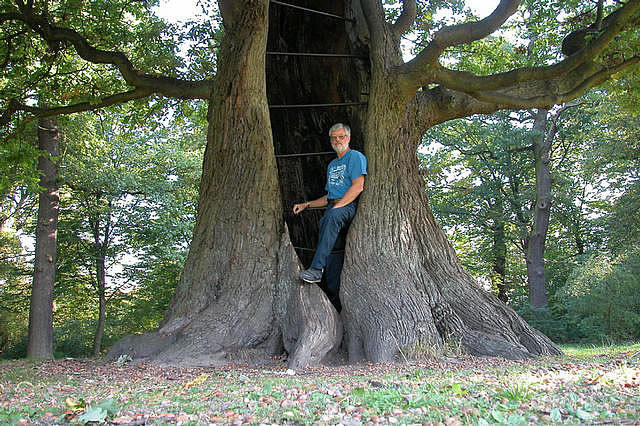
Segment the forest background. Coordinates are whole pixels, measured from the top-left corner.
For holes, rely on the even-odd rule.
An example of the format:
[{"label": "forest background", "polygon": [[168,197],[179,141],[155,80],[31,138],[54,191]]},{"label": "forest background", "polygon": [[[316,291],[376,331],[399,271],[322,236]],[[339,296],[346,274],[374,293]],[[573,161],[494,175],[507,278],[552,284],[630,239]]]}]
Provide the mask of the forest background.
[{"label": "forest background", "polygon": [[[418,151],[433,212],[447,232],[464,266],[483,284],[520,313],[527,321],[557,342],[612,342],[636,340],[640,337],[640,154],[637,130],[637,80],[633,68],[571,103],[549,110],[545,127],[534,131],[535,111],[505,112],[447,122],[431,130]],[[177,283],[188,248],[195,219],[205,135],[205,104],[197,101],[187,102],[156,97],[98,111],[57,117],[57,125],[61,132],[60,153],[54,160],[59,167],[60,201],[57,271],[54,299],[54,356],[79,357],[101,353],[122,336],[157,329]],[[37,136],[37,123],[32,122],[18,132],[3,135],[0,182],[0,353],[3,358],[18,358],[26,355],[31,280],[33,275],[33,248],[39,187]],[[221,22],[213,12],[183,24],[170,23],[151,14],[118,36],[154,40],[153,59],[189,74],[211,65]],[[528,43],[532,30],[522,28],[517,16],[501,32],[472,46],[493,61],[480,61],[478,56],[453,51],[450,59],[459,61],[459,67],[481,74],[510,67],[523,48],[538,59],[559,54],[548,49],[558,45],[567,30],[542,16],[535,43]],[[541,137],[549,142],[551,212],[545,253],[547,304],[542,308],[531,308],[527,278],[527,242],[534,224],[536,192],[535,141]],[[106,76],[75,69],[72,78],[86,81],[86,87]],[[64,87],[50,87],[43,98],[85,95],[66,91]],[[46,55],[46,47],[35,44],[25,55]],[[472,11],[453,8],[466,19],[473,19]],[[566,24],[577,26],[587,17],[577,17]],[[104,333],[98,332],[101,310],[104,315]],[[3,91],[20,83],[3,81]]]}]

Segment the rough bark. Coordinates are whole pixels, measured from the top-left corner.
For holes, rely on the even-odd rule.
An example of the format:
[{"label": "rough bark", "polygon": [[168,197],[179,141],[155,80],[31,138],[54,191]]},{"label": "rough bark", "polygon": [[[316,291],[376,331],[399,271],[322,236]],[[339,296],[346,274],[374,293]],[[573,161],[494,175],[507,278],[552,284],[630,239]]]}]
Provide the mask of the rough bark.
[{"label": "rough bark", "polygon": [[[131,337],[110,351],[108,356],[115,357],[125,352],[143,354],[159,364],[212,365],[234,361],[265,362],[272,356],[282,354],[283,342],[291,356],[291,367],[300,368],[319,359],[340,341],[338,315],[318,287],[302,287],[296,275],[301,271],[284,222],[265,86],[265,56],[268,1],[248,1],[225,7],[225,36],[214,86],[210,99],[208,141],[204,160],[197,219],[193,239],[181,279],[162,326],[158,331],[136,339]],[[325,322],[318,324],[315,318],[326,318]]]},{"label": "rough bark", "polygon": [[94,334],[93,352],[94,356],[99,356],[101,352],[102,341],[104,334],[106,319],[106,279],[105,260],[105,256],[101,254],[96,259],[96,282],[99,307],[98,312],[98,318],[95,335]]},{"label": "rough bark", "polygon": [[41,173],[40,185],[43,189],[39,196],[39,200],[36,231],[35,265],[29,315],[29,333],[27,349],[27,356],[31,358],[53,358],[53,293],[56,274],[57,242],[57,229],[59,208],[58,167],[52,160],[58,156],[59,140],[59,133],[56,120],[39,120],[38,125],[38,134],[39,148],[45,152],[38,160],[38,169]]},{"label": "rough bark", "polygon": [[279,193],[265,93],[264,66],[267,2],[247,2],[246,10],[235,10],[224,48],[215,86],[210,99],[208,142],[204,160],[197,219],[194,236],[181,280],[159,333],[178,333],[177,342],[156,356],[156,360],[167,363],[212,364],[233,360],[234,354],[239,357],[267,353],[279,337],[274,309],[275,287],[278,277],[280,237],[284,231],[281,216],[281,206],[276,197]]},{"label": "rough bark", "polygon": [[549,224],[551,196],[551,180],[550,161],[549,154],[554,134],[547,134],[547,117],[548,111],[544,109],[539,109],[536,114],[533,129],[535,170],[536,182],[536,196],[533,217],[533,224],[531,232],[527,240],[526,262],[530,303],[535,308],[542,308],[547,306],[546,279],[544,260],[545,242]]},{"label": "rough bark", "polygon": [[[282,331],[284,348],[288,354],[288,367],[294,369],[299,369],[312,365],[316,365],[335,354],[342,340],[342,324],[336,310],[319,286],[300,284],[296,278],[296,282],[278,286],[283,290],[281,301],[284,305],[282,311],[287,313],[282,319]],[[289,258],[282,258],[280,262],[281,273],[295,268],[300,263],[293,250],[287,249],[286,254]],[[287,235],[283,235],[282,246],[290,245]]]},{"label": "rough bark", "polygon": [[[438,349],[448,340],[460,341],[471,354],[521,358],[534,355],[560,353],[549,339],[530,327],[513,311],[496,298],[483,290],[463,268],[432,214],[418,174],[416,151],[419,136],[411,130],[411,114],[398,113],[394,116],[384,112],[393,110],[394,105],[386,104],[370,116],[365,133],[370,169],[365,192],[348,241],[341,296],[350,360],[391,361],[404,346],[426,344]],[[369,112],[378,107],[370,105]]]},{"label": "rough bark", "polygon": [[[437,350],[450,340],[459,341],[471,354],[522,358],[542,354],[556,354],[560,351],[548,338],[529,326],[513,311],[496,298],[483,290],[463,268],[430,210],[418,171],[416,151],[422,135],[421,130],[442,120],[437,98],[422,94],[412,100],[394,74],[395,65],[400,61],[400,53],[384,33],[389,27],[384,26],[371,30],[383,33],[372,37],[372,68],[370,97],[364,129],[365,151],[369,161],[369,174],[358,212],[348,239],[341,293],[345,331],[350,360],[390,361],[405,347],[418,344],[431,346]],[[371,15],[378,11],[370,9],[368,23],[375,22]]]}]

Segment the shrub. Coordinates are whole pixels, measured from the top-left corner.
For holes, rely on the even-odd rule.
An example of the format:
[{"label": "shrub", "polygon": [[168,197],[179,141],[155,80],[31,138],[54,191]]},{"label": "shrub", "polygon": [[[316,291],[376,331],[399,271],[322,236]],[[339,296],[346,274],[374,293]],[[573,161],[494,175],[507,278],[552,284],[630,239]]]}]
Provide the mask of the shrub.
[{"label": "shrub", "polygon": [[549,308],[535,308],[531,306],[527,300],[521,304],[514,307],[520,316],[530,325],[538,330],[557,343],[562,343],[567,342],[569,332],[566,324],[560,316],[556,314],[555,310],[551,308],[551,304]]},{"label": "shrub", "polygon": [[587,341],[602,341],[603,339],[620,341],[640,338],[640,248],[636,248],[614,259],[601,255],[592,256],[588,261],[574,270],[569,277],[566,284],[555,296],[566,310],[564,317],[566,322],[577,331],[572,340]]},{"label": "shrub", "polygon": [[77,358],[88,357],[92,356],[93,350],[93,339],[96,328],[96,321],[92,320],[80,319],[82,320],[67,320],[54,327],[54,358],[61,358],[68,357]]}]

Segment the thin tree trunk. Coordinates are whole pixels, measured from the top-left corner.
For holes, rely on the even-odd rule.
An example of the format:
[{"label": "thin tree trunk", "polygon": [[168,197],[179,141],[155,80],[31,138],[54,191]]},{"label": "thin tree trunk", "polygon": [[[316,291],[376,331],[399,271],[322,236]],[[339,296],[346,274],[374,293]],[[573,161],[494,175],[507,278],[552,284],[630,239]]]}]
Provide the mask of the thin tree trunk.
[{"label": "thin tree trunk", "polygon": [[494,212],[495,218],[491,227],[492,237],[492,278],[498,291],[497,296],[502,302],[508,302],[507,287],[505,282],[506,268],[506,256],[507,252],[505,232],[505,226],[504,213],[502,207],[502,200],[498,199],[492,207]]},{"label": "thin tree trunk", "polygon": [[98,289],[99,309],[97,327],[94,337],[93,352],[94,356],[99,356],[101,351],[102,339],[103,339],[106,319],[106,280],[105,259],[104,255],[100,255],[96,260],[96,276]]},{"label": "thin tree trunk", "polygon": [[542,308],[547,306],[546,278],[544,260],[545,242],[549,224],[550,212],[551,178],[549,153],[552,141],[554,135],[546,132],[548,111],[544,109],[539,109],[536,114],[533,130],[534,134],[534,152],[536,169],[536,198],[532,231],[528,239],[526,260],[530,302],[534,308]]},{"label": "thin tree trunk", "polygon": [[574,237],[576,245],[576,255],[580,256],[584,255],[585,252],[584,247],[584,241],[579,231],[575,231]]},{"label": "thin tree trunk", "polygon": [[35,266],[30,304],[29,323],[29,333],[27,349],[27,357],[47,359],[53,358],[53,293],[56,273],[57,243],[57,231],[59,207],[59,193],[57,181],[58,167],[51,159],[58,156],[59,142],[59,133],[56,120],[38,120],[38,132],[39,148],[46,153],[38,159],[38,168],[41,173],[40,185],[43,189],[39,196],[39,202],[36,231]]}]

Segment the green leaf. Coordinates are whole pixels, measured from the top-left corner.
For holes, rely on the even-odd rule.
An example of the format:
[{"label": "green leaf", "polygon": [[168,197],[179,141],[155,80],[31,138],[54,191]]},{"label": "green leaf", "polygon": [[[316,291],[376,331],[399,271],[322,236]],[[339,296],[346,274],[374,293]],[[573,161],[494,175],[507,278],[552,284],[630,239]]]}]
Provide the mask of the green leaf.
[{"label": "green leaf", "polygon": [[83,399],[75,400],[77,399],[71,397],[67,397],[65,400],[65,405],[70,409],[76,411],[84,409],[86,407],[86,403]]},{"label": "green leaf", "polygon": [[555,422],[558,422],[562,421],[562,415],[559,409],[557,408],[553,408],[550,413],[551,420]]},{"label": "green leaf", "polygon": [[98,406],[94,406],[88,408],[86,412],[78,418],[78,422],[85,424],[91,422],[96,422],[101,423],[105,421],[108,416],[108,412],[103,408]]},{"label": "green leaf", "polygon": [[595,416],[581,408],[578,408],[576,411],[576,416],[582,420],[588,421],[593,419]]},{"label": "green leaf", "polygon": [[511,414],[507,419],[507,423],[511,425],[520,424],[524,424],[528,423],[526,419],[523,416],[515,414]]},{"label": "green leaf", "polygon": [[109,398],[102,401],[98,404],[95,406],[106,410],[109,416],[115,416],[119,410],[114,399],[110,398]]},{"label": "green leaf", "polygon": [[481,418],[481,419],[478,420],[478,426],[490,426],[490,423],[486,420]]},{"label": "green leaf", "polygon": [[451,387],[451,390],[453,394],[458,395],[462,395],[468,392],[466,389],[462,388],[462,386],[458,383],[453,383]]},{"label": "green leaf", "polygon": [[491,417],[492,415],[493,419],[500,423],[506,423],[506,420],[505,415],[503,412],[496,410],[495,410],[491,412]]}]

